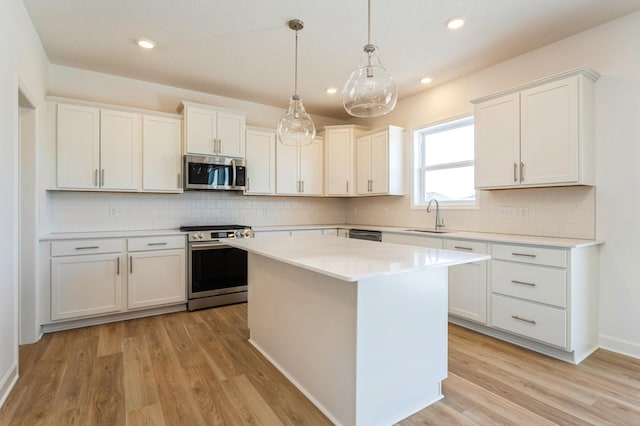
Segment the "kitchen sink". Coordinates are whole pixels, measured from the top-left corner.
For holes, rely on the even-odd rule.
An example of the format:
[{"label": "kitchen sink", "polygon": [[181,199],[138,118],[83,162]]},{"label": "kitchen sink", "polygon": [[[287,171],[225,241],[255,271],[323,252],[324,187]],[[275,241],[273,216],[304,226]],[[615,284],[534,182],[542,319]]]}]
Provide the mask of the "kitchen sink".
[{"label": "kitchen sink", "polygon": [[405,231],[416,232],[428,233],[432,233],[436,234],[447,233],[451,231],[442,230],[438,230],[432,229],[429,230],[425,229],[405,229]]}]

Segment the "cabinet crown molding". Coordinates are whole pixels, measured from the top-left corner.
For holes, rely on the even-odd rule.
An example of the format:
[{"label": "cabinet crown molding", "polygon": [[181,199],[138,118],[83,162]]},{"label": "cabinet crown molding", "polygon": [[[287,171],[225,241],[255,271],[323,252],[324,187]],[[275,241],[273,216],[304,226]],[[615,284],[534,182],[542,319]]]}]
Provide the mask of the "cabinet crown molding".
[{"label": "cabinet crown molding", "polygon": [[582,75],[585,77],[590,79],[595,82],[599,79],[600,74],[588,67],[584,66],[583,67],[575,68],[564,72],[539,79],[520,85],[498,92],[485,96],[471,100],[470,103],[477,104],[498,97],[528,89],[537,86],[577,75]]}]

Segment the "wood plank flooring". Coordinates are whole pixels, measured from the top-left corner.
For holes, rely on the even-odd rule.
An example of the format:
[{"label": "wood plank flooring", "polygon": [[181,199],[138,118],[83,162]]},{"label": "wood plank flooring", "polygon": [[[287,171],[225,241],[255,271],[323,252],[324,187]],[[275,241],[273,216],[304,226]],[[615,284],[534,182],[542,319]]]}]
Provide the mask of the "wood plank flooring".
[{"label": "wood plank flooring", "polygon": [[[20,347],[21,377],[0,412],[0,425],[190,425],[328,425],[332,423],[247,342],[246,303],[194,312],[185,312],[48,334],[38,343]],[[640,361],[600,350],[578,366],[573,366],[450,324],[449,329],[449,375],[443,385],[444,399],[403,421],[399,425],[640,425]]]}]

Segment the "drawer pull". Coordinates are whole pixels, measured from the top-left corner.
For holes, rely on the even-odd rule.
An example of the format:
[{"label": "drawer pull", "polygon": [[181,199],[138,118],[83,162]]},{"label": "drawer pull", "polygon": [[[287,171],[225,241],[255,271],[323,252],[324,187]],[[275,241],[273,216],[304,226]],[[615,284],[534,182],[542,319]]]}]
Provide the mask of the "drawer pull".
[{"label": "drawer pull", "polygon": [[511,280],[511,282],[515,284],[519,284],[529,286],[534,287],[537,285],[534,283],[525,282],[516,280]]},{"label": "drawer pull", "polygon": [[75,247],[75,250],[82,250],[95,249],[99,249],[99,246],[81,246],[79,247]]},{"label": "drawer pull", "polygon": [[473,251],[473,248],[469,247],[459,246],[454,246],[455,250],[456,249],[464,250]]},{"label": "drawer pull", "polygon": [[120,275],[120,257],[118,257],[117,260],[117,275]]},{"label": "drawer pull", "polygon": [[146,245],[151,246],[158,246],[167,245],[167,242],[158,242],[156,243],[149,243]]},{"label": "drawer pull", "polygon": [[515,253],[515,252],[511,254],[514,256],[519,256],[535,258],[538,257],[534,254],[520,253]]},{"label": "drawer pull", "polygon": [[537,323],[535,322],[537,321],[533,320],[522,318],[516,315],[512,315],[511,318],[517,320],[531,324],[535,325]]}]

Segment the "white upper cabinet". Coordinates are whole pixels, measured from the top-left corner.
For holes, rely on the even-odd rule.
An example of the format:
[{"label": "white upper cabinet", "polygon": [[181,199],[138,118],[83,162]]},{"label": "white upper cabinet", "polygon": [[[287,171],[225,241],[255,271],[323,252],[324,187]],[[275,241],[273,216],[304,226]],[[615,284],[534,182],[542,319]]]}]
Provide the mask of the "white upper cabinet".
[{"label": "white upper cabinet", "polygon": [[326,195],[331,196],[351,196],[356,195],[356,175],[355,152],[356,138],[366,129],[362,127],[350,125],[344,126],[325,126],[325,181]]},{"label": "white upper cabinet", "polygon": [[101,119],[100,128],[100,138],[101,188],[106,189],[124,189],[137,190],[140,186],[141,172],[141,143],[142,137],[141,126],[142,114],[120,111],[113,111],[102,109],[100,115]]},{"label": "white upper cabinet", "polygon": [[185,146],[187,154],[195,154],[214,155],[245,158],[245,136],[246,118],[245,114],[190,102],[183,101],[178,108],[178,112],[183,112],[185,123]]},{"label": "white upper cabinet", "polygon": [[356,145],[357,195],[403,195],[403,151],[402,147],[403,129],[395,126],[389,126],[383,129],[364,134],[356,139]]},{"label": "white upper cabinet", "polygon": [[[323,138],[317,136],[310,145],[296,146],[285,145],[278,143],[276,145],[276,193],[284,195],[323,195]],[[248,169],[251,165],[247,163]]]},{"label": "white upper cabinet", "polygon": [[182,145],[181,141],[182,129],[182,119],[176,118],[144,115],[143,120],[143,179],[142,190],[153,192],[182,192]]},{"label": "white upper cabinet", "polygon": [[78,105],[58,104],[57,163],[57,184],[59,188],[76,189],[136,190],[140,187],[141,171],[141,156],[142,134],[141,129],[142,115],[137,113]]},{"label": "white upper cabinet", "polygon": [[475,156],[476,187],[480,189],[551,186],[558,185],[594,185],[593,96],[593,86],[599,75],[588,69],[582,68],[520,87],[500,94],[472,101],[475,105]]},{"label": "white upper cabinet", "polygon": [[58,104],[57,109],[57,186],[61,188],[99,188],[98,174],[100,167],[100,108],[74,105]]},{"label": "white upper cabinet", "polygon": [[246,147],[247,177],[245,194],[274,194],[276,187],[276,173],[275,169],[276,165],[276,131],[271,129],[248,128],[246,131]]}]

